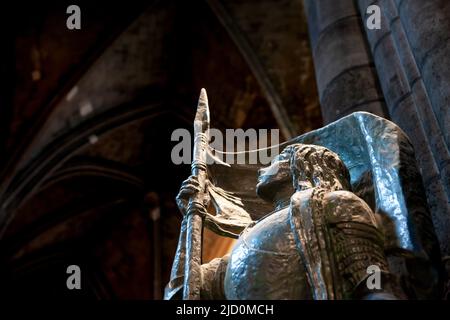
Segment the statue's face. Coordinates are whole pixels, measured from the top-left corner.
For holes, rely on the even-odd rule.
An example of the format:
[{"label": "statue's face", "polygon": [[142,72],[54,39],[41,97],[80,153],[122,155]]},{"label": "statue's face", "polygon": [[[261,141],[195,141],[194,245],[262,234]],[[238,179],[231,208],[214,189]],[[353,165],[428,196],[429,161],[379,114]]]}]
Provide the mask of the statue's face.
[{"label": "statue's face", "polygon": [[262,168],[258,171],[258,180],[256,188],[256,191],[259,197],[268,201],[272,201],[275,194],[281,187],[285,187],[286,183],[291,185],[292,181],[290,170],[290,154],[284,151],[273,159],[270,166]]}]

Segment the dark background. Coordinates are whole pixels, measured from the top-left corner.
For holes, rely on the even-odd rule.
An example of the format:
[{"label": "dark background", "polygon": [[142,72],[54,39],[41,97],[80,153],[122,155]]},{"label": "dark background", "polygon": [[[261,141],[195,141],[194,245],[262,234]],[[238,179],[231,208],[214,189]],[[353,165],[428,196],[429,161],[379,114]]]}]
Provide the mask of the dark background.
[{"label": "dark background", "polygon": [[[83,1],[25,2],[19,0],[4,6],[1,30],[2,46],[0,61],[0,197],[1,201],[0,292],[10,297],[104,299],[145,299],[160,298],[168,278],[177,240],[181,217],[174,202],[179,185],[189,174],[189,165],[176,166],[171,163],[170,152],[175,143],[169,139],[175,128],[191,128],[200,88],[205,87],[209,95],[212,127],[224,130],[228,128],[280,128],[284,139],[322,126],[306,23],[301,1],[127,1],[101,2]],[[210,236],[205,241],[204,260],[226,253],[232,242]],[[79,265],[82,271],[82,290],[66,290],[66,267],[72,264]],[[72,3],[81,7],[81,30],[68,30],[66,9]],[[150,211],[160,208],[160,219],[152,221]]]}]

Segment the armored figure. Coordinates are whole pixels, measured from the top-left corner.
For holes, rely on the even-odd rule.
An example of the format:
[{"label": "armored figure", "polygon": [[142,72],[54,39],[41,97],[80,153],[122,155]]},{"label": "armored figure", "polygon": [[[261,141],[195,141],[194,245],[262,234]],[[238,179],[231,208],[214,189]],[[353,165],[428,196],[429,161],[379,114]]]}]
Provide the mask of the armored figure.
[{"label": "armored figure", "polygon": [[[434,299],[441,294],[442,268],[437,240],[423,193],[419,171],[415,165],[413,148],[404,134],[398,127],[386,120],[367,113],[355,113],[336,122],[283,143],[282,153],[277,150],[270,166],[260,169],[263,163],[227,164],[219,158],[225,152],[214,150],[209,144],[209,109],[206,91],[202,88],[194,122],[194,142],[191,175],[182,185],[177,198],[177,203],[183,216],[177,250],[174,259],[170,280],[165,289],[165,299],[424,299]],[[238,239],[230,254],[202,265],[203,228],[207,228],[220,235]]]},{"label": "armored figure", "polygon": [[[275,210],[245,228],[229,255],[215,259],[201,266],[201,299],[394,299],[400,295],[396,289],[395,281],[390,277],[383,247],[383,237],[377,226],[375,215],[367,204],[351,191],[348,169],[337,155],[324,147],[297,143],[286,147],[278,156],[273,159],[270,166],[259,171],[258,183],[256,188],[258,196],[264,200],[273,203]],[[182,185],[177,199],[182,212],[186,212],[189,197],[201,191],[197,177],[191,176]],[[371,267],[377,270],[381,279],[381,287],[374,291],[367,286],[368,271]]]}]

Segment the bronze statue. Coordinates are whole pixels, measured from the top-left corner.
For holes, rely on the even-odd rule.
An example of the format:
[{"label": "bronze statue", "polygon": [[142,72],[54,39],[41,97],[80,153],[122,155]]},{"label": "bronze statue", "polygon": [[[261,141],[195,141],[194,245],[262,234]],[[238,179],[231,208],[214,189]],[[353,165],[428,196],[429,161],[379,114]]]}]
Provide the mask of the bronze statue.
[{"label": "bronze statue", "polygon": [[[394,298],[390,291],[392,283],[385,283],[383,289],[374,293],[367,288],[365,281],[368,276],[367,268],[373,265],[378,266],[383,274],[388,275],[387,263],[383,250],[383,238],[378,229],[374,214],[365,202],[349,191],[350,187],[348,171],[338,156],[324,147],[309,145],[296,144],[287,147],[282,153],[273,160],[272,165],[261,170],[257,187],[258,196],[273,203],[275,210],[259,221],[245,229],[228,257],[214,260],[208,264],[202,266],[203,277],[202,297],[213,299],[326,299],[361,298],[371,297]],[[200,190],[198,180],[195,176],[184,181],[178,199],[187,199]],[[385,281],[390,277],[383,276]]]},{"label": "bronze statue", "polygon": [[[416,258],[406,250],[393,250],[389,257],[393,262],[389,263],[385,248],[402,245],[395,237],[399,234],[412,243],[420,241],[412,237],[407,238],[408,230],[398,227],[399,223],[391,230],[363,199],[353,192],[349,171],[339,156],[324,146],[301,143],[290,143],[272,161],[270,166],[259,170],[256,192],[261,200],[272,204],[273,212],[257,212],[257,220],[246,211],[240,198],[214,185],[208,176],[206,159],[209,155],[208,146],[209,113],[206,92],[202,90],[194,128],[196,132],[192,176],[183,182],[176,202],[184,216],[170,282],[166,288],[165,299],[357,299],[398,299],[408,298],[404,288],[399,283],[399,279],[406,283],[406,288],[418,297],[423,287],[408,279],[414,277],[415,270],[390,272],[390,264],[396,265],[395,259],[422,259],[428,269],[427,251],[420,249],[420,257]],[[220,234],[238,238],[230,254],[201,265],[201,230],[204,226]],[[366,283],[370,274],[369,270],[376,270],[381,280],[381,287],[371,287]],[[436,277],[430,273],[432,281],[425,285],[424,296],[433,290]],[[206,209],[210,202],[214,203],[216,215],[212,215]],[[359,185],[358,192],[366,197],[368,188]],[[389,237],[390,245],[385,244],[386,233]],[[390,166],[385,172],[394,169],[398,171],[398,167]],[[429,248],[434,244],[430,239]],[[403,212],[396,209],[395,214]]]}]

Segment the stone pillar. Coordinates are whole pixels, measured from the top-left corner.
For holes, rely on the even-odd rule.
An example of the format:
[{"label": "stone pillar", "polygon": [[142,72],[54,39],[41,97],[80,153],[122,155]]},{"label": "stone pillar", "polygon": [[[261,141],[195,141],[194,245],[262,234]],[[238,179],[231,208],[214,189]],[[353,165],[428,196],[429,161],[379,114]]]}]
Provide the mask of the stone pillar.
[{"label": "stone pillar", "polygon": [[353,0],[304,0],[313,55],[322,113],[325,124],[357,111],[367,111],[388,118],[385,108],[384,98],[381,92],[373,63],[369,52],[361,25],[360,15]]},{"label": "stone pillar", "polygon": [[[448,62],[450,55],[450,2],[447,0],[396,0],[399,16],[403,25],[417,63],[422,75],[434,111],[437,116],[439,123],[447,145],[450,146],[450,65]],[[450,166],[450,162],[447,160],[446,167]]]},{"label": "stone pillar", "polygon": [[[430,92],[427,88],[416,56],[408,38],[401,20],[394,0],[358,0],[359,8],[363,17],[368,6],[374,4],[380,6],[382,15],[381,19],[382,25],[380,30],[366,30],[367,37],[391,119],[395,122],[406,132],[415,148],[416,159],[421,170],[422,180],[426,190],[428,204],[432,215],[433,221],[440,244],[441,251],[444,256],[450,255],[450,207],[448,202],[450,186],[450,174],[448,167],[450,160],[450,155],[439,120],[443,117],[433,106],[433,96],[436,92]],[[443,91],[450,91],[446,86]],[[365,26],[365,18],[361,24]]]}]

